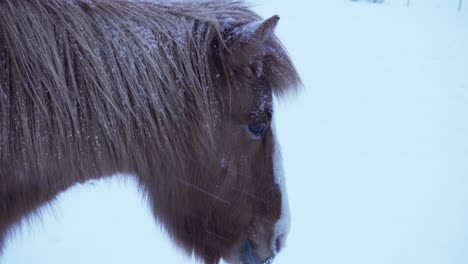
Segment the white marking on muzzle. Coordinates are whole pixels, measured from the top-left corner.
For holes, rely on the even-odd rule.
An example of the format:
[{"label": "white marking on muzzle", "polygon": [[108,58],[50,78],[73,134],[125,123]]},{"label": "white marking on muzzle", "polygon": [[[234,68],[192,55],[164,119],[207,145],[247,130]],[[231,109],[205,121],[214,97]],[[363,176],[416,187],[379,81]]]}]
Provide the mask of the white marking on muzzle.
[{"label": "white marking on muzzle", "polygon": [[275,225],[274,234],[274,238],[272,242],[272,246],[273,252],[277,253],[276,250],[276,238],[282,235],[281,247],[284,247],[286,240],[287,234],[289,233],[290,225],[290,216],[289,205],[286,186],[286,180],[284,174],[283,164],[280,146],[276,136],[276,128],[273,120],[271,126],[274,137],[273,154],[273,168],[274,178],[280,189],[281,195],[281,214],[279,219]]}]

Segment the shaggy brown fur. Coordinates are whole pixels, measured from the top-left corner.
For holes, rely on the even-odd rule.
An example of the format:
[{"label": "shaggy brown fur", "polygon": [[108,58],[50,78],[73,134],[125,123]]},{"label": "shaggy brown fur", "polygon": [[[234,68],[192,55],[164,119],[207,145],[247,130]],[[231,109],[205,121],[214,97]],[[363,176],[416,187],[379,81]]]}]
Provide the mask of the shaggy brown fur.
[{"label": "shaggy brown fur", "polygon": [[154,211],[156,219],[162,223],[176,242],[189,252],[193,251],[208,263],[213,263],[237,250],[246,238],[258,243],[250,233],[258,231],[257,225],[268,231],[279,216],[281,194],[273,179],[272,164],[273,137],[270,130],[261,140],[252,140],[244,129],[249,123],[271,119],[271,94],[281,95],[290,88],[300,85],[298,76],[280,43],[274,36],[252,43],[241,27],[260,18],[239,1],[155,2],[112,0],[0,0],[0,251],[7,232],[21,219],[52,199],[60,192],[77,183],[123,171],[136,176]]}]

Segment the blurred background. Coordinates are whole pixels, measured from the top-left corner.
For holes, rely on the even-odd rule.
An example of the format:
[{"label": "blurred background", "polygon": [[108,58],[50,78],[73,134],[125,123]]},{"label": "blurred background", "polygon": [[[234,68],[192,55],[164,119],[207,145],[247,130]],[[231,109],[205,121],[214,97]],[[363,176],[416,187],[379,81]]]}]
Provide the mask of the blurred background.
[{"label": "blurred background", "polygon": [[[468,3],[458,0],[388,0],[360,1],[336,0],[250,0],[251,6],[265,18],[277,14],[282,18],[276,32],[287,48],[303,79],[305,87],[299,94],[278,100],[276,104],[276,118],[279,141],[282,145],[292,218],[292,225],[286,249],[277,258],[275,263],[368,264],[468,264]],[[45,208],[40,217],[28,218],[10,239],[0,262],[6,264],[41,263],[196,263],[190,256],[186,256],[174,246],[154,220],[132,181],[120,175],[111,180],[96,181],[76,186],[58,197],[51,208]]]}]

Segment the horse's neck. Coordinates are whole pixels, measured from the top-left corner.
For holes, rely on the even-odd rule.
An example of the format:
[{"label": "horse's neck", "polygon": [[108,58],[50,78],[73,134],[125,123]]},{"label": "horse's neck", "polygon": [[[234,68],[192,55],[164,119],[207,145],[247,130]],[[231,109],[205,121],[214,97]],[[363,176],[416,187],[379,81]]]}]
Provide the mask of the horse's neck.
[{"label": "horse's neck", "polygon": [[70,184],[65,185],[63,184],[52,184],[46,180],[33,179],[29,179],[22,182],[18,181],[7,183],[0,191],[0,230],[8,227],[18,221],[23,217],[32,213],[38,208],[52,200],[59,193],[67,188]]},{"label": "horse's neck", "polygon": [[0,191],[0,253],[1,253],[5,239],[8,233],[22,218],[31,214],[38,208],[52,199],[56,195],[57,191],[49,190],[43,190],[37,186],[15,185],[2,188]]},{"label": "horse's neck", "polygon": [[67,189],[76,183],[87,180],[83,178],[80,179],[71,177],[66,178],[50,175],[46,178],[40,177],[34,177],[35,175],[31,175],[27,178],[19,179],[18,174],[11,177],[0,177],[0,191],[0,255],[1,253],[4,240],[10,230],[24,218],[33,215],[38,209],[52,201],[58,194]]}]

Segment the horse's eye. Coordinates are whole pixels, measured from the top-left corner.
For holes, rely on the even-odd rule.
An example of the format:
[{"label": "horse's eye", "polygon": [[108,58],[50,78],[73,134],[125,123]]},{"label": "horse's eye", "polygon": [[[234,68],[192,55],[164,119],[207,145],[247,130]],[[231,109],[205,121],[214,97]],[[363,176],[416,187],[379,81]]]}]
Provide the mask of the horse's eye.
[{"label": "horse's eye", "polygon": [[257,137],[259,137],[263,136],[267,129],[268,125],[266,122],[257,122],[248,125],[248,131],[252,134]]}]

